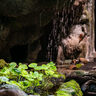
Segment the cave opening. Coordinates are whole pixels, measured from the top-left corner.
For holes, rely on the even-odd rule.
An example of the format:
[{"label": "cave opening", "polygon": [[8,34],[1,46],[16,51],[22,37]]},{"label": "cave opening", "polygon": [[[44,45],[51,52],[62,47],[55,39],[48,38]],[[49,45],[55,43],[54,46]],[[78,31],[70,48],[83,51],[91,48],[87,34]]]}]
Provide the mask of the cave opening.
[{"label": "cave opening", "polygon": [[22,63],[26,61],[28,54],[28,45],[27,44],[25,45],[17,45],[13,46],[10,50],[11,56],[12,61],[17,62],[17,63],[22,62]]}]

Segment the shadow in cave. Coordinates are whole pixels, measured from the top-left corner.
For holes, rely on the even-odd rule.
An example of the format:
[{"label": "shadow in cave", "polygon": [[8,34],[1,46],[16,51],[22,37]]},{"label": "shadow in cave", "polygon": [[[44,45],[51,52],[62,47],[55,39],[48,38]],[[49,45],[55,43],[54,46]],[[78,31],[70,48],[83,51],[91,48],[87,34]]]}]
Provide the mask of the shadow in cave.
[{"label": "shadow in cave", "polygon": [[19,63],[20,62],[25,62],[26,59],[28,55],[28,45],[17,45],[13,46],[10,50],[12,61]]},{"label": "shadow in cave", "polygon": [[53,27],[53,20],[51,20],[47,25],[40,30],[40,31],[44,32],[44,35],[40,38],[41,50],[38,55],[37,58],[36,62],[49,62],[47,55],[48,55],[48,51],[47,46],[48,48],[48,44],[49,40],[48,42],[49,36],[53,28],[52,25]]}]

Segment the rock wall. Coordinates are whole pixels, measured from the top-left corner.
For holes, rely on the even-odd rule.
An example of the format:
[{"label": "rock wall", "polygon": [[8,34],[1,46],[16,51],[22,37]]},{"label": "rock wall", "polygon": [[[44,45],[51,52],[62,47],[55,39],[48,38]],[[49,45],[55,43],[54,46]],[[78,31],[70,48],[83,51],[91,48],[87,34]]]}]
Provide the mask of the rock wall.
[{"label": "rock wall", "polygon": [[[1,0],[0,3],[0,58],[2,58],[8,61],[8,62],[16,60],[13,58],[22,58],[20,59],[15,61],[20,62],[31,62],[42,61],[46,60],[46,53],[48,50],[47,46],[48,48],[49,34],[51,33],[54,28],[54,22],[52,21],[56,20],[56,14],[61,11],[62,13],[62,9],[67,9],[69,8],[69,10],[71,9],[70,5],[70,1],[74,2],[79,0],[76,0],[53,0],[47,0],[49,1],[43,0],[23,0],[25,1],[19,0]],[[94,48],[94,25],[94,12],[92,12],[94,9],[94,0],[89,0],[89,2],[86,6],[87,10],[91,16],[88,16],[92,18],[92,19],[87,27],[89,34],[89,40],[88,38],[90,44],[88,46],[89,49],[88,58],[93,58]],[[69,11],[67,10],[66,13],[67,15]],[[54,57],[56,60],[56,56],[54,56]],[[73,19],[74,22],[74,16],[72,19]],[[67,17],[65,18],[69,18],[71,17]],[[68,4],[69,7],[67,7]],[[57,50],[52,50],[55,51]],[[77,2],[76,4],[78,4]],[[78,14],[77,12],[76,14]],[[51,55],[50,56],[51,58]]]},{"label": "rock wall", "polygon": [[[19,54],[24,55],[22,51],[21,53],[21,50],[19,50],[16,49],[20,49],[21,46],[22,46],[22,48],[21,49],[23,49],[23,47],[24,46],[28,47],[26,51],[28,55],[27,54],[27,58],[29,58],[29,56],[32,61],[36,60],[38,52],[40,51],[40,46],[41,46],[39,42],[41,40],[39,40],[42,35],[47,34],[44,32],[40,30],[45,26],[51,21],[54,16],[54,12],[58,9],[55,8],[61,9],[63,5],[64,1],[65,0],[59,0],[59,3],[58,0],[47,0],[49,1],[43,0],[24,0],[25,1],[19,0],[1,0],[0,3],[0,47],[0,58],[3,58],[7,60],[8,61],[14,61],[13,56],[12,58],[13,54],[12,56],[13,52],[15,54],[13,55],[17,58]],[[38,48],[39,46],[39,50],[37,50]],[[16,48],[13,47],[17,46],[16,47]],[[36,43],[38,44],[33,44]],[[20,57],[23,58],[22,56]],[[12,54],[10,53],[12,52]],[[14,49],[14,52],[13,51]]]}]

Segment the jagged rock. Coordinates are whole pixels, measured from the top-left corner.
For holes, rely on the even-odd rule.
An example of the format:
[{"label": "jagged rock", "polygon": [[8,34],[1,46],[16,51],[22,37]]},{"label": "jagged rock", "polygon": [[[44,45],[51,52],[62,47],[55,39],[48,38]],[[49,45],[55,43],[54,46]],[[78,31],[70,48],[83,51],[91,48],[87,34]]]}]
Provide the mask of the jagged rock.
[{"label": "jagged rock", "polygon": [[[17,50],[14,50],[14,47],[18,49],[20,49],[20,45],[22,47],[21,49],[23,50],[23,47],[26,46],[26,49],[24,49],[26,51],[27,55],[25,54],[27,58],[25,58],[25,61],[30,59],[31,58],[34,62],[37,58],[37,56],[41,48],[40,40],[42,36],[47,34],[48,33],[43,30],[46,25],[52,20],[54,16],[54,12],[55,12],[57,7],[59,8],[57,9],[62,9],[63,5],[65,1],[64,0],[60,0],[58,3],[57,0],[54,1],[50,0],[49,1],[43,0],[44,1],[38,0],[23,0],[25,1],[19,0],[1,0],[0,3],[0,47],[0,58],[4,58],[5,59],[8,61],[16,61],[12,58],[13,56],[12,53],[14,51],[17,53],[13,53],[14,54],[19,54],[19,55],[16,57],[20,56],[20,54],[19,53],[22,51],[18,52]],[[25,52],[20,53],[22,54]],[[21,62],[23,61],[18,61]],[[31,60],[30,62],[32,62]]]}]

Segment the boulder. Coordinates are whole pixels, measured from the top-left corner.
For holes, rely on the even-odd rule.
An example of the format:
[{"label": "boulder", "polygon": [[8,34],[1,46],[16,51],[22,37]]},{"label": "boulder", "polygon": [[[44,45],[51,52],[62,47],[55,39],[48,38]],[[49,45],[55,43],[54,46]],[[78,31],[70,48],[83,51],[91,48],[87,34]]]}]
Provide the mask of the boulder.
[{"label": "boulder", "polygon": [[56,94],[57,92],[57,96],[83,96],[83,94],[78,83],[76,81],[72,80],[71,81],[63,83],[57,91]]},{"label": "boulder", "polygon": [[27,94],[20,89],[19,90],[18,86],[14,85],[10,85],[7,84],[0,86],[0,96],[29,96]]}]

